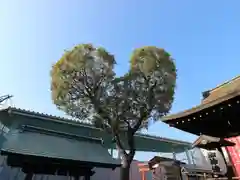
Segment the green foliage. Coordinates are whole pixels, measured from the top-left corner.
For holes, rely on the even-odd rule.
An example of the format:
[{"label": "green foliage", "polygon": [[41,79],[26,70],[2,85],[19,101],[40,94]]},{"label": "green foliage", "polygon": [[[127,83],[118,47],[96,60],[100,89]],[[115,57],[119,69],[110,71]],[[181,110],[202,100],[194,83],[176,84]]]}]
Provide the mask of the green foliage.
[{"label": "green foliage", "polygon": [[[51,73],[51,84],[52,100],[57,107],[72,116],[83,120],[90,116],[94,125],[105,129],[112,134],[115,139],[118,149],[122,150],[123,154],[131,160],[135,152],[135,148],[133,135],[142,127],[147,127],[149,120],[157,120],[170,111],[173,100],[176,81],[176,67],[169,53],[162,49],[152,46],[139,48],[134,51],[130,60],[130,69],[123,77],[117,77],[114,72],[115,61],[114,56],[110,54],[103,48],[97,48],[89,44],[83,44],[75,47],[71,50],[65,52],[61,59],[53,66]],[[128,155],[125,148],[119,135],[119,131],[126,131],[130,150]]]},{"label": "green foliage", "polygon": [[[86,118],[89,114],[92,106],[91,101],[92,100],[88,97],[93,95],[93,89],[97,87],[98,84],[101,85],[100,81],[107,82],[114,77],[113,69],[115,62],[114,57],[102,48],[95,48],[90,44],[83,44],[75,47],[71,50],[65,52],[60,60],[52,67],[51,76],[52,80],[51,85],[52,99],[54,103],[60,109],[64,111],[72,116],[80,118]],[[84,96],[87,92],[88,96]]]},{"label": "green foliage", "polygon": [[[142,77],[147,84],[146,89],[142,91],[144,96],[145,91],[152,92],[152,98],[151,103],[153,106],[152,111],[155,111],[155,115],[160,116],[152,120],[158,120],[161,116],[167,114],[170,109],[173,101],[177,76],[177,72],[175,64],[169,53],[162,49],[152,46],[147,46],[145,47],[139,48],[134,51],[130,59],[131,69],[130,71],[137,73],[138,78]],[[152,86],[152,91],[151,89]]]}]

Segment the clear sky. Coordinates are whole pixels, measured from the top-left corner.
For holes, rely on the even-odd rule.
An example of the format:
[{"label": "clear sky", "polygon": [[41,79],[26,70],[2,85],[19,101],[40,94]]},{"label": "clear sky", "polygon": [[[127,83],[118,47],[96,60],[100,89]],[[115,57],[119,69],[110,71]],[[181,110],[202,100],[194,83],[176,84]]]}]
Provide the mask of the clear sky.
[{"label": "clear sky", "polygon": [[[131,51],[135,48],[147,45],[152,45],[164,48],[175,58],[178,71],[178,75],[176,96],[172,112],[177,112],[189,108],[200,103],[202,91],[209,89],[239,74],[240,60],[239,50],[240,34],[240,0],[227,0],[203,0],[199,1],[189,0],[151,0],[147,1],[135,0],[30,0],[0,0],[0,72],[0,94],[14,94],[13,102],[14,106],[57,115],[62,115],[51,102],[50,91],[50,71],[52,64],[60,58],[64,50],[80,43],[92,43],[97,46],[102,46],[114,54],[118,63],[116,70],[119,75],[124,74],[128,69]],[[148,133],[171,138],[192,141],[195,137],[169,127],[162,123],[156,123],[150,127]]]}]

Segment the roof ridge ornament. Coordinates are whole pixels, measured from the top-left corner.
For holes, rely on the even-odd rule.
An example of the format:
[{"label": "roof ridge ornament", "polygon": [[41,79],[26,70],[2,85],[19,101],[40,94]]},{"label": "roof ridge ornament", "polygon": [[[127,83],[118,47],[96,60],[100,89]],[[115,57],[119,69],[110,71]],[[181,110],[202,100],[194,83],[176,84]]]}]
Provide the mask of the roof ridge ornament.
[{"label": "roof ridge ornament", "polygon": [[209,90],[202,92],[203,100],[209,97],[210,93],[210,90]]}]

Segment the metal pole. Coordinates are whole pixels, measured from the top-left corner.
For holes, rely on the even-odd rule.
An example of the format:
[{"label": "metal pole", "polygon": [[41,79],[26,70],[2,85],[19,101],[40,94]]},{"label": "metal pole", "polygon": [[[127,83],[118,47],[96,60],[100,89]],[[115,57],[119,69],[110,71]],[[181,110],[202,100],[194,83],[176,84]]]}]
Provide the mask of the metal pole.
[{"label": "metal pole", "polygon": [[187,155],[188,164],[192,164],[191,159],[191,157],[189,153],[189,149],[185,149],[186,157]]},{"label": "metal pole", "polygon": [[111,148],[110,153],[113,158],[113,148]]},{"label": "metal pole", "polygon": [[177,160],[175,151],[176,150],[172,149],[173,159],[176,160]]}]

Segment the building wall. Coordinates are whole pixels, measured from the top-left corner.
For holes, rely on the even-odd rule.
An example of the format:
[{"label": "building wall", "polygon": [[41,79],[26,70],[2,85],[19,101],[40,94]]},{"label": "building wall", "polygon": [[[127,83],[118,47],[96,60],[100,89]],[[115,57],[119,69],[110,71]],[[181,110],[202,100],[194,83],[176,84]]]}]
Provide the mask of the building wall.
[{"label": "building wall", "polygon": [[[18,168],[12,168],[6,165],[6,157],[2,156],[0,156],[0,180],[24,180],[25,174]],[[121,179],[119,177],[120,173],[119,168],[118,168],[113,171],[110,169],[96,168],[95,171],[96,172],[91,179],[92,180],[117,180]],[[138,166],[137,165],[138,161],[133,161],[132,165],[131,166],[130,176],[130,180],[141,180],[141,175],[139,172]],[[35,175],[33,178],[33,180],[73,180],[69,177],[55,176],[45,175]]]}]

